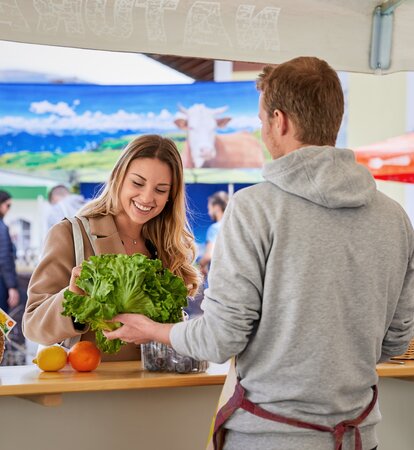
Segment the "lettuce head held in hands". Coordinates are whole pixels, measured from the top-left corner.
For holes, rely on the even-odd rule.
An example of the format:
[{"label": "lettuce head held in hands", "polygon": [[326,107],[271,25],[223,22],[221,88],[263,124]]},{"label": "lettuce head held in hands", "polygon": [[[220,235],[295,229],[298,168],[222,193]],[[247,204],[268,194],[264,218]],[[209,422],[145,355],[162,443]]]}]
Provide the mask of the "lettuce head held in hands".
[{"label": "lettuce head held in hands", "polygon": [[137,313],[145,315],[157,322],[164,323],[175,323],[180,321],[182,317],[182,308],[187,305],[187,289],[182,279],[163,267],[161,261],[157,259],[150,259],[141,254],[128,255],[120,254],[105,254],[92,256],[82,264],[82,269],[76,284],[84,291],[86,295],[78,295],[68,290],[64,291],[63,315],[73,317],[76,322],[89,325],[96,334],[96,341],[99,348],[103,351],[109,353],[117,353],[123,344],[119,339],[107,340],[101,330],[114,330],[122,325],[109,321],[116,315],[122,313]]}]

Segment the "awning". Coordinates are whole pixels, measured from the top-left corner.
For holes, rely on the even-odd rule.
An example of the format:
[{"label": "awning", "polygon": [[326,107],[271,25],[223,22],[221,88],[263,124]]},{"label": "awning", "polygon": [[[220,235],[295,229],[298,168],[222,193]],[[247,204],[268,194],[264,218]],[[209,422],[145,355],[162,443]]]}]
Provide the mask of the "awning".
[{"label": "awning", "polygon": [[407,70],[414,70],[414,1],[390,0],[382,4],[377,0],[254,0],[217,0],[213,1],[195,0],[120,0],[107,1],[95,0],[50,0],[31,2],[24,0],[11,0],[0,3],[0,40],[128,52],[146,53],[265,63],[277,63],[302,55],[317,56],[327,60],[336,70],[364,72],[369,73],[381,68],[383,73]]},{"label": "awning", "polygon": [[59,184],[62,184],[62,181],[40,177],[35,176],[25,173],[21,173],[0,169],[0,189],[8,191],[14,199],[35,199],[39,196],[46,198],[49,190],[53,187]]},{"label": "awning", "polygon": [[414,183],[414,132],[394,137],[378,143],[356,148],[355,151],[357,161],[366,166],[371,172],[375,178],[379,179],[397,181],[409,183]]}]

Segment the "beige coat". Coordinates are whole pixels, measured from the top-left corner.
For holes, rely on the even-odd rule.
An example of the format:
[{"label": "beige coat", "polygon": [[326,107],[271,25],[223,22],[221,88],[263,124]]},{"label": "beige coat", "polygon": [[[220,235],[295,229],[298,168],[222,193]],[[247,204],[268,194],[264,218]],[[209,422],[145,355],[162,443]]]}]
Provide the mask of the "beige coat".
[{"label": "beige coat", "polygon": [[[82,332],[75,329],[71,318],[62,316],[62,309],[63,293],[68,287],[72,269],[76,265],[71,222],[65,219],[51,228],[46,238],[42,257],[31,277],[28,289],[28,298],[22,324],[24,335],[30,340],[45,345],[59,343],[69,338],[81,335],[81,340],[95,341],[94,333],[87,330]],[[108,215],[89,219],[91,234],[97,236],[95,243],[98,254],[125,254],[126,252],[112,216]],[[140,350],[135,344],[127,344],[122,347],[121,351],[113,355],[102,353],[102,360],[106,361],[121,360],[135,360],[140,359]],[[83,236],[85,259],[94,254],[82,224],[80,224]]]}]

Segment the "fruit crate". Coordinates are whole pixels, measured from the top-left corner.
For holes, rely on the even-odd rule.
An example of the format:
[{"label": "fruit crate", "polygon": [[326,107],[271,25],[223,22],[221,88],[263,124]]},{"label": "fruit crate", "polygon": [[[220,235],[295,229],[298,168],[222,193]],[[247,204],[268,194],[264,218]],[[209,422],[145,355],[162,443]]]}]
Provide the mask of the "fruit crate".
[{"label": "fruit crate", "polygon": [[397,356],[396,356],[391,359],[398,360],[414,360],[414,339],[412,339],[407,350],[404,354]]}]

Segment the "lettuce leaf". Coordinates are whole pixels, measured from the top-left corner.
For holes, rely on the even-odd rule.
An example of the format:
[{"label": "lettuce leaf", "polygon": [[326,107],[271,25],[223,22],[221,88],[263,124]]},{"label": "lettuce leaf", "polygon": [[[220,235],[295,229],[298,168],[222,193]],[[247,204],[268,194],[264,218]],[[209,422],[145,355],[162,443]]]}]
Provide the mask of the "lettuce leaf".
[{"label": "lettuce leaf", "polygon": [[157,259],[150,259],[141,254],[128,255],[118,254],[105,254],[93,256],[83,262],[81,272],[76,284],[84,291],[86,295],[78,295],[68,290],[64,292],[63,310],[62,315],[74,318],[75,322],[89,325],[92,330],[96,332],[96,343],[101,350],[107,353],[115,353],[119,351],[123,342],[118,339],[108,341],[103,334],[101,330],[111,330],[121,327],[120,323],[108,322],[116,315],[120,313],[138,313],[143,314],[160,323],[175,323],[180,321],[182,317],[182,308],[187,305],[187,289],[182,279],[163,267],[161,261]]}]

